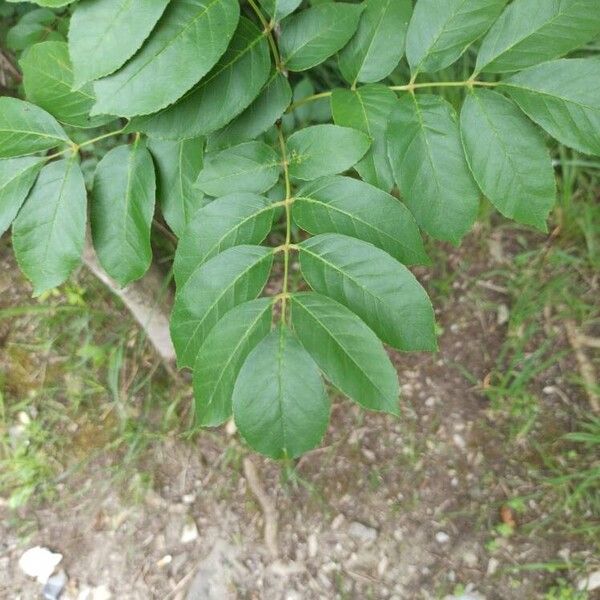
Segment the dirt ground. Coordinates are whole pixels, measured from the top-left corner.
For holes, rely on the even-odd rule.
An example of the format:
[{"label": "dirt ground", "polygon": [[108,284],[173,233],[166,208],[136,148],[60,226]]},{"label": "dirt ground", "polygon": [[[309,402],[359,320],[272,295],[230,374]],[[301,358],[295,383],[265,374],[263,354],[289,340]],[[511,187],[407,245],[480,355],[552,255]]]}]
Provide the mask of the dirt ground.
[{"label": "dirt ground", "polygon": [[[561,576],[573,582],[600,568],[600,561],[586,537],[544,525],[548,507],[536,486],[541,466],[536,446],[554,442],[573,426],[573,415],[587,406],[584,392],[572,383],[573,357],[569,351],[530,382],[540,407],[534,426],[523,436],[510,436],[507,416],[492,407],[484,389],[506,335],[504,289],[494,275],[511,257],[515,241],[500,230],[489,245],[476,232],[461,250],[448,250],[444,271],[455,274],[440,293],[440,272],[418,271],[419,277],[433,292],[441,335],[438,355],[394,355],[402,387],[402,412],[399,418],[365,413],[344,399],[337,399],[323,447],[298,460],[293,470],[250,454],[230,427],[188,438],[175,431],[156,437],[139,456],[140,472],[150,474],[150,483],[136,499],[124,491],[125,483],[113,475],[123,453],[97,442],[83,463],[67,460],[58,479],[58,494],[51,500],[33,501],[15,511],[0,504],[0,598],[39,599],[41,586],[21,573],[17,562],[24,549],[38,544],[61,553],[69,581],[63,599],[114,597],[119,600],[228,599],[302,600],[323,599],[435,599],[448,597],[495,600],[524,600],[542,598]],[[263,488],[276,508],[278,557],[266,547],[264,536],[265,512],[249,486],[242,463],[248,456],[255,466]],[[17,273],[9,248],[2,248],[0,308],[29,303],[29,288]],[[0,320],[3,349],[15,339],[34,335],[35,319]],[[105,324],[109,328],[128,318],[114,302]],[[73,427],[73,437],[101,436],[99,422],[85,429]],[[563,332],[552,331],[556,347],[569,348]],[[79,276],[83,287],[96,285],[83,271]],[[561,563],[557,570],[543,566]],[[525,498],[516,508],[514,498]]]}]

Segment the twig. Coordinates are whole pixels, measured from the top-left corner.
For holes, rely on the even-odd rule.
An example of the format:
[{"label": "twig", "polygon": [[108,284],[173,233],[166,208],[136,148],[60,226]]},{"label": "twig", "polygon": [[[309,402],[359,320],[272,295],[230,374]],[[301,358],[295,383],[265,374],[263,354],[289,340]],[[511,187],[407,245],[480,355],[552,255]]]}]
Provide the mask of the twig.
[{"label": "twig", "polygon": [[185,586],[192,578],[196,572],[196,568],[190,570],[187,574],[183,576],[170,592],[167,595],[164,600],[169,600],[175,597],[176,594],[182,590]]},{"label": "twig", "polygon": [[585,342],[578,330],[574,322],[569,320],[565,324],[568,339],[574,351],[578,363],[581,376],[583,380],[590,404],[594,413],[600,413],[600,396],[595,390],[598,384],[594,367],[584,350]]},{"label": "twig", "polygon": [[[88,240],[84,253],[84,263],[93,274],[108,287],[110,291],[120,298],[143,329],[149,340],[163,361],[169,372],[173,374],[172,365],[175,359],[175,353],[169,331],[168,309],[157,303],[157,299],[160,295],[161,281],[160,275],[151,271],[146,277],[146,287],[143,281],[133,283],[123,289],[107,275],[98,262],[90,242]],[[170,303],[168,298],[163,298],[164,305]]]},{"label": "twig", "polygon": [[265,525],[264,530],[264,540],[267,548],[273,559],[276,559],[279,555],[279,551],[277,539],[278,523],[278,515],[275,507],[271,499],[264,489],[261,483],[255,466],[251,459],[247,457],[243,460],[244,473],[250,489],[257,500],[260,506],[264,516]]},{"label": "twig", "polygon": [[9,75],[16,83],[20,83],[22,79],[21,75],[17,68],[13,64],[10,57],[2,50],[0,48],[0,81],[4,87],[8,88],[8,78],[4,75]]},{"label": "twig", "polygon": [[600,338],[593,337],[585,335],[580,333],[579,335],[579,339],[582,345],[586,346],[591,348],[600,349]]}]

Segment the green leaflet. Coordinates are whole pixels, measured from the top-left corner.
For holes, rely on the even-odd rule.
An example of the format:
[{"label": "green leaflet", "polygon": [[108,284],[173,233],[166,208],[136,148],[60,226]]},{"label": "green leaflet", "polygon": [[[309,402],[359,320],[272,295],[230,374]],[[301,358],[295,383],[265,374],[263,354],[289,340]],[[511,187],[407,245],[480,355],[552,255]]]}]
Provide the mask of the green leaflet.
[{"label": "green leaflet", "polygon": [[225,314],[208,335],[197,355],[194,371],[195,418],[198,424],[204,426],[219,426],[232,416],[232,397],[234,385],[242,365],[250,352],[270,332],[272,318],[273,298],[261,298],[240,305]]},{"label": "green leaflet", "polygon": [[198,351],[210,331],[220,319],[223,314],[237,305],[257,297],[265,286],[273,261],[273,249],[257,246],[244,245],[230,248],[215,256],[196,269],[177,293],[171,319],[171,335],[177,354],[179,367],[193,367]]},{"label": "green leaflet", "polygon": [[496,73],[516,71],[563,55],[585,44],[600,35],[600,13],[597,0],[519,0],[510,4],[485,37],[479,51],[476,67],[476,73],[481,71]]},{"label": "green leaflet", "polygon": [[53,148],[70,142],[66,133],[54,118],[45,111],[34,105],[15,98],[5,96],[0,98],[0,158],[7,158],[28,155]]},{"label": "green leaflet", "polygon": [[272,227],[274,209],[269,199],[249,193],[236,193],[217,199],[198,211],[186,229],[178,245],[173,268],[176,284],[181,289],[196,269],[213,256],[233,246],[247,244],[260,244],[266,237]]},{"label": "green leaflet", "polygon": [[43,165],[43,161],[38,158],[28,157],[0,160],[0,237],[7,231],[25,200]]},{"label": "green leaflet", "polygon": [[150,36],[138,53],[119,70],[95,83],[94,89],[98,98],[91,114],[112,114],[127,117],[152,113],[174,102],[208,73],[225,51],[238,23],[239,15],[239,5],[237,0],[171,0],[163,16]]},{"label": "green leaflet", "polygon": [[14,26],[9,29],[6,34],[6,46],[11,49],[18,51],[23,50],[38,42],[47,41],[64,41],[64,38],[60,32],[55,30],[49,31],[57,20],[57,15],[51,10],[47,8],[38,8],[25,13]]},{"label": "green leaflet", "polygon": [[531,225],[543,231],[547,230],[546,219],[556,200],[556,186],[550,157],[543,138],[540,133],[527,119],[512,102],[496,92],[488,90],[478,90],[469,94],[463,106],[461,117],[461,133],[467,157],[475,179],[483,192],[502,214],[519,222]]},{"label": "green leaflet", "polygon": [[412,12],[412,0],[365,0],[365,9],[360,18],[358,29],[351,40],[339,54],[339,67],[344,77],[348,82],[353,84],[357,82],[374,83],[386,78],[397,66],[404,53],[406,32]]},{"label": "green leaflet", "polygon": [[503,81],[502,87],[528,116],[551,135],[562,143],[584,153],[600,155],[600,70],[600,59],[595,57],[584,59],[565,59],[549,62],[530,68]]},{"label": "green leaflet", "polygon": [[201,206],[204,196],[203,192],[194,185],[203,165],[204,149],[204,138],[195,138],[178,142],[174,141],[151,138],[148,142],[148,148],[154,160],[157,178],[157,196],[160,203],[162,213],[167,223],[177,237],[181,237],[186,227]]},{"label": "green leaflet", "polygon": [[338,89],[333,91],[331,102],[334,121],[337,125],[356,128],[369,136],[373,141],[372,146],[362,160],[356,164],[355,168],[363,180],[386,191],[390,191],[394,184],[393,175],[387,154],[386,132],[390,115],[397,103],[397,98],[394,92],[386,86],[379,84],[372,84],[360,87],[354,90]]},{"label": "green leaflet", "polygon": [[200,172],[196,184],[201,190],[212,196],[221,196],[229,193],[245,191],[259,193],[265,192],[274,186],[278,181],[281,168],[281,159],[277,152],[262,142],[248,142],[219,152],[206,155],[203,169]]},{"label": "green leaflet", "polygon": [[291,101],[292,93],[288,80],[284,75],[275,71],[257,98],[244,111],[225,127],[211,135],[208,141],[209,150],[214,151],[235,145],[241,142],[248,141],[256,138],[272,126],[281,117]]},{"label": "green leaflet", "polygon": [[429,351],[437,349],[433,309],[427,294],[407,268],[400,264],[385,252],[366,242],[339,234],[323,234],[308,239],[299,245],[299,252],[302,274],[312,289],[341,303],[358,315],[384,342],[395,348],[405,351]]},{"label": "green leaflet", "polygon": [[412,215],[402,203],[392,196],[368,184],[352,178],[336,176],[318,180],[305,186],[298,191],[293,206],[293,218],[298,226],[312,234],[331,233],[338,233],[357,238],[377,246],[404,264],[425,264],[429,263],[417,225]]},{"label": "green leaflet", "polygon": [[14,222],[12,230],[13,246],[17,260],[21,269],[32,283],[36,296],[63,283],[80,263],[85,239],[86,209],[86,192],[82,173],[76,158],[73,157],[51,163],[43,167],[25,203]]},{"label": "green leaflet", "polygon": [[317,365],[288,328],[282,324],[278,329],[272,332],[259,343],[250,354],[242,367],[235,385],[233,397],[233,411],[236,424],[242,436],[252,448],[274,459],[294,458],[317,446],[326,432],[329,419],[330,405]]},{"label": "green leaflet", "polygon": [[455,62],[473,42],[485,33],[500,14],[507,0],[447,0],[441,4],[438,0],[418,0],[408,30],[406,41],[406,55],[413,74],[420,72],[433,72],[441,70]]},{"label": "green leaflet", "polygon": [[335,301],[316,293],[302,293],[291,296],[293,327],[301,343],[332,384],[357,403],[368,409],[398,414],[399,410],[399,389],[397,373],[377,336],[351,311]]},{"label": "green leaflet", "polygon": [[357,163],[365,154],[370,147],[371,141],[366,135],[355,129],[330,125],[317,125],[302,129],[291,135],[287,141],[287,146],[290,175],[295,178],[308,181],[324,176],[336,174],[347,170]]},{"label": "green leaflet", "polygon": [[73,82],[73,74],[70,62],[67,44],[63,42],[49,41],[36,44],[26,51],[19,63],[23,72],[23,83],[27,99],[47,111],[63,123],[76,127],[92,128],[105,124],[114,118],[111,117],[90,117],[89,113],[95,101],[91,84],[77,90],[72,90]]},{"label": "green leaflet", "polygon": [[84,0],[77,4],[70,21],[69,34],[69,49],[74,71],[74,85],[78,87],[85,83],[113,73],[135,54],[150,34],[170,0]]},{"label": "green leaflet", "polygon": [[244,110],[258,95],[268,78],[271,67],[268,44],[264,35],[253,23],[242,17],[229,47],[219,62],[203,80],[172,106],[155,114],[134,119],[130,124],[129,131],[141,131],[151,136],[169,139],[183,139],[209,134],[223,127]]},{"label": "green leaflet", "polygon": [[150,243],[150,232],[155,203],[155,174],[151,156],[144,144],[137,141],[131,146],[120,146],[109,151],[98,164],[94,177],[93,196],[91,207],[91,224],[93,243],[100,262],[109,275],[122,286],[142,277],[149,268],[152,258],[152,251]]},{"label": "green leaflet", "polygon": [[463,236],[470,230],[476,218],[479,204],[479,193],[468,168],[461,143],[457,118],[450,104],[439,97],[427,94],[414,96],[407,95],[400,99],[390,119],[387,137],[389,157],[396,180],[406,203],[421,227],[434,238],[458,244]]},{"label": "green leaflet", "polygon": [[292,71],[303,71],[311,68],[321,63],[345,46],[356,31],[363,6],[339,2],[320,5],[307,9],[289,17],[281,23],[281,31],[279,42],[282,58],[286,68]]},{"label": "green leaflet", "polygon": [[279,21],[294,11],[301,4],[302,0],[258,0],[268,14],[271,16],[274,21]]}]

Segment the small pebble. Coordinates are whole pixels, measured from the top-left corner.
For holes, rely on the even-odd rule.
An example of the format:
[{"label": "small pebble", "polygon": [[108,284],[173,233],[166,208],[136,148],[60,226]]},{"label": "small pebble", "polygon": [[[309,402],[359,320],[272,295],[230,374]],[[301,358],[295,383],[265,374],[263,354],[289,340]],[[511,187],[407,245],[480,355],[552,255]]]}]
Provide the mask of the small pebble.
[{"label": "small pebble", "polygon": [[599,570],[592,573],[587,577],[581,580],[578,584],[578,589],[581,591],[586,591],[590,592],[595,590],[600,589],[600,570]]},{"label": "small pebble", "polygon": [[182,544],[190,543],[196,540],[199,535],[198,530],[196,525],[194,521],[190,521],[184,525],[181,536],[180,540]]},{"label": "small pebble", "polygon": [[489,559],[489,560],[487,568],[487,575],[490,576],[494,575],[497,571],[500,565],[499,561],[493,557]]},{"label": "small pebble", "polygon": [[349,535],[359,541],[366,543],[374,542],[378,536],[377,531],[373,528],[367,526],[359,522],[355,521],[350,524],[348,531]]},{"label": "small pebble", "polygon": [[68,577],[63,569],[56,574],[51,576],[43,587],[42,594],[44,600],[58,600],[62,593],[68,581]]},{"label": "small pebble", "polygon": [[462,558],[463,563],[469,568],[476,568],[478,564],[478,559],[477,555],[473,552],[465,552]]},{"label": "small pebble", "polygon": [[62,554],[52,552],[48,549],[39,546],[35,546],[25,551],[19,560],[19,566],[24,573],[31,577],[35,577],[40,584],[45,584],[63,558]]},{"label": "small pebble", "polygon": [[331,529],[335,530],[339,528],[342,524],[344,522],[345,518],[343,514],[340,514],[336,516],[332,522],[331,527]]},{"label": "small pebble", "polygon": [[444,532],[440,532],[436,533],[435,538],[438,543],[443,544],[449,542],[450,538],[448,534]]}]

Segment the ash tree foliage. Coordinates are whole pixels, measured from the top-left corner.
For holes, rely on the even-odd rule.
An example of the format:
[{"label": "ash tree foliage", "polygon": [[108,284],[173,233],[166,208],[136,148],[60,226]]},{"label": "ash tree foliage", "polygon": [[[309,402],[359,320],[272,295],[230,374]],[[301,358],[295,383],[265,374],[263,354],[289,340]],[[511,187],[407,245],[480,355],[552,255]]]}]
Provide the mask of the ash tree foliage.
[{"label": "ash tree foliage", "polygon": [[[457,244],[472,227],[484,197],[504,216],[544,231],[557,192],[547,136],[584,153],[600,155],[600,58],[580,49],[600,37],[599,0],[365,0],[361,2],[278,0],[37,0],[34,10],[22,10],[6,41],[19,55],[24,99],[0,97],[0,234],[11,226],[15,256],[37,295],[64,282],[80,262],[89,222],[94,249],[107,272],[122,286],[142,276],[152,261],[151,228],[154,218],[164,219],[179,240],[173,267],[177,290],[171,325],[179,366],[193,369],[196,423],[216,427],[233,416],[242,436],[256,450],[274,458],[294,458],[318,445],[326,431],[331,405],[325,381],[366,409],[398,414],[400,385],[384,345],[404,352],[436,350],[434,311],[426,293],[408,267],[429,264],[421,234]],[[86,183],[80,157],[105,138],[119,142],[100,158]],[[463,78],[449,80],[442,71],[458,61],[470,68]],[[20,7],[10,0],[1,5],[6,14]]]}]

